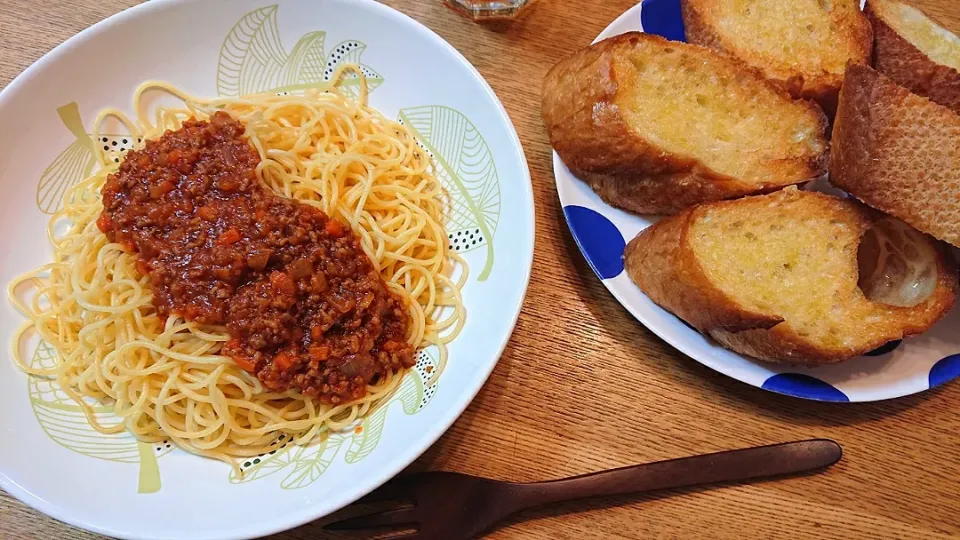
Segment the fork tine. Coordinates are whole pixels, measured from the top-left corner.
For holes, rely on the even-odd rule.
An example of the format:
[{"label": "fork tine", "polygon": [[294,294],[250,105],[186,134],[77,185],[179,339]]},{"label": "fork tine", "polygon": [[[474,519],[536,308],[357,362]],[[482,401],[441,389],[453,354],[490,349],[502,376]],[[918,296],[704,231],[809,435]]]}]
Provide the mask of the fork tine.
[{"label": "fork tine", "polygon": [[346,519],[327,524],[322,528],[334,531],[346,531],[387,527],[410,526],[412,529],[417,527],[416,510],[414,507],[392,510]]}]

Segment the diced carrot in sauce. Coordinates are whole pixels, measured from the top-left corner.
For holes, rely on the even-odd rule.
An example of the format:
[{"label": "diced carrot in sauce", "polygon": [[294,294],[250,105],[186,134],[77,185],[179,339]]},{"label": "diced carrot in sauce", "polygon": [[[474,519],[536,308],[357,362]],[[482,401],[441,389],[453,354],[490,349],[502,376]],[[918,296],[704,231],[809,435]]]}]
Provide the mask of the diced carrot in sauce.
[{"label": "diced carrot in sauce", "polygon": [[170,192],[175,189],[175,185],[171,182],[167,180],[163,181],[149,188],[151,198],[157,199]]},{"label": "diced carrot in sauce", "polygon": [[158,206],[150,208],[147,212],[148,217],[156,222],[166,221],[174,210],[173,206],[166,205],[164,206]]},{"label": "diced carrot in sauce", "polygon": [[284,294],[292,295],[295,291],[295,284],[288,274],[278,271],[273,271],[270,276],[270,281],[272,288]]},{"label": "diced carrot in sauce", "polygon": [[112,229],[112,225],[111,220],[107,212],[102,212],[98,218],[96,223],[99,230],[104,233],[110,232]]},{"label": "diced carrot in sauce", "polygon": [[326,277],[322,272],[318,272],[311,276],[310,285],[311,283],[311,291],[317,294],[323,293],[327,289],[328,283]]},{"label": "diced carrot in sauce", "polygon": [[329,357],[330,350],[328,346],[322,345],[311,345],[309,348],[308,353],[311,360],[317,362],[321,362],[326,361]]},{"label": "diced carrot in sauce", "polygon": [[343,226],[337,219],[331,218],[327,222],[325,228],[326,232],[332,236],[337,237],[342,237],[346,231]]},{"label": "diced carrot in sauce", "polygon": [[226,192],[236,192],[239,188],[239,182],[233,179],[219,179],[216,185],[219,190]]},{"label": "diced carrot in sauce", "polygon": [[300,279],[309,276],[313,271],[313,267],[311,261],[308,259],[298,259],[288,266],[288,270],[293,279]]},{"label": "diced carrot in sauce", "polygon": [[241,239],[241,235],[239,231],[235,228],[230,228],[223,232],[216,240],[216,244],[221,245],[228,245],[233,244],[237,242]]},{"label": "diced carrot in sauce", "polygon": [[288,371],[293,367],[295,359],[294,356],[287,352],[281,351],[275,355],[273,359],[273,363],[276,367],[278,369],[282,371]]},{"label": "diced carrot in sauce", "polygon": [[252,372],[255,370],[256,366],[252,359],[244,357],[238,356],[232,357],[235,364],[245,371]]},{"label": "diced carrot in sauce", "polygon": [[249,267],[259,272],[264,270],[268,263],[272,254],[272,250],[264,249],[250,254],[247,258],[247,263]]},{"label": "diced carrot in sauce", "polygon": [[214,221],[217,217],[217,211],[215,207],[209,206],[201,206],[197,211],[197,215],[203,219],[209,221]]},{"label": "diced carrot in sauce", "polygon": [[226,342],[221,352],[223,354],[229,357],[242,369],[249,372],[254,372],[256,365],[255,361],[250,357],[242,353],[243,347],[242,341],[237,338],[232,338]]}]

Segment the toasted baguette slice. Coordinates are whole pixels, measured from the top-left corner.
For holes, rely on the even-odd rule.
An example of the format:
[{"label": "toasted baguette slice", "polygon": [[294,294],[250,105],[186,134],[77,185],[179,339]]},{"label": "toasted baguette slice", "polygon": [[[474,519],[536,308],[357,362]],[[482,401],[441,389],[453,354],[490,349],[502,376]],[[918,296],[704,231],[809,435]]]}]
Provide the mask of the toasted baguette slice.
[{"label": "toasted baguette slice", "polygon": [[960,113],[960,37],[946,30],[916,8],[891,0],[870,0],[864,9],[874,28],[874,67],[881,73],[914,92]]},{"label": "toasted baguette slice", "polygon": [[702,205],[663,220],[645,230],[629,243],[624,256],[629,276],[651,299],[729,349],[766,361],[811,365],[833,363],[864,354],[890,341],[925,331],[946,313],[955,302],[958,287],[957,268],[944,245],[894,219],[875,212],[853,200],[789,188],[778,193]]},{"label": "toasted baguette slice", "polygon": [[778,82],[794,96],[816,100],[831,117],[836,108],[836,101],[847,62],[869,63],[872,44],[871,26],[860,10],[859,0],[755,0],[747,2],[740,0],[680,0],[687,40],[732,54],[761,71],[768,79]]},{"label": "toasted baguette slice", "polygon": [[556,65],[545,78],[541,110],[553,147],[573,173],[590,185],[608,203],[638,213],[672,213],[698,203],[770,191],[818,177],[826,170],[825,116],[814,104],[793,99],[737,60],[701,47],[665,40],[657,36],[634,32],[614,37],[580,51]]},{"label": "toasted baguette slice", "polygon": [[852,66],[848,70],[840,98],[840,105],[834,127],[830,163],[830,181],[872,207],[893,215],[918,229],[960,247],[960,117],[949,109],[910,92],[866,66]]}]

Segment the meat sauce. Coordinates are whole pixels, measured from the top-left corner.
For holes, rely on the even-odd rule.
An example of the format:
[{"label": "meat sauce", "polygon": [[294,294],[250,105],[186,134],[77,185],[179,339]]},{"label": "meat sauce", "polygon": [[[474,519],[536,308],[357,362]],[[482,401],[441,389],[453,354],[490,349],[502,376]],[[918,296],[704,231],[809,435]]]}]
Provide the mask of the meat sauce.
[{"label": "meat sauce", "polygon": [[359,238],[346,226],[314,207],[273,194],[258,181],[255,170],[260,160],[257,152],[243,136],[244,126],[221,111],[206,121],[193,120],[126,155],[117,172],[109,176],[102,191],[104,209],[96,223],[109,239],[138,254],[138,265],[150,278],[154,304],[162,318],[176,313],[188,321],[225,326],[231,338],[222,351],[273,391],[297,390],[324,403],[338,404],[364,397],[367,386],[388,372],[413,365],[413,348],[406,341],[411,317],[399,298],[389,290],[360,246]]}]

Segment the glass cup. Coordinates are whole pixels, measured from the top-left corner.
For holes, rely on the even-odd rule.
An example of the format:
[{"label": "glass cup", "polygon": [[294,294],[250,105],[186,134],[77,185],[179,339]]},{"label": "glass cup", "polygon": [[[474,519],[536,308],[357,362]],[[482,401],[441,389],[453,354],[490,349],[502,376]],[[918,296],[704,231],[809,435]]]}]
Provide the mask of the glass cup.
[{"label": "glass cup", "polygon": [[517,17],[523,9],[534,3],[535,0],[445,0],[446,3],[455,10],[476,21],[508,20]]}]

